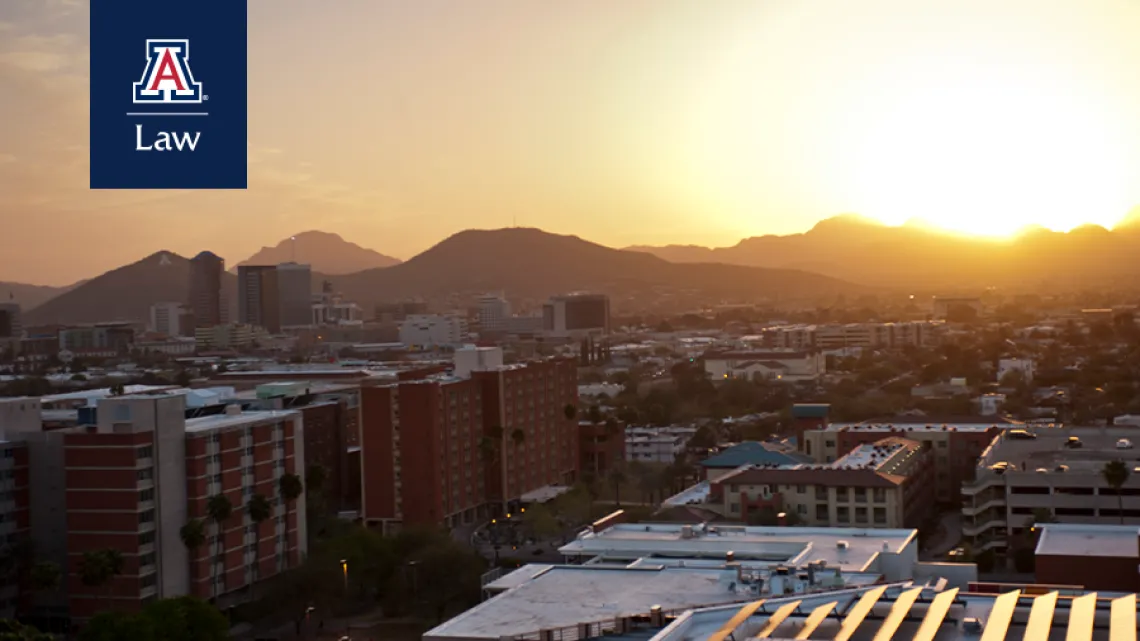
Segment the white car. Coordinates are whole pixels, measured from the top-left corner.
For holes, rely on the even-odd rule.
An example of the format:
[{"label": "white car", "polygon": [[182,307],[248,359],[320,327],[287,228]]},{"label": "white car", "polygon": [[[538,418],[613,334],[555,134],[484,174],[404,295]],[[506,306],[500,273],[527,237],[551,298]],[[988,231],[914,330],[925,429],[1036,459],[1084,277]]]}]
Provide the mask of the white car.
[{"label": "white car", "polygon": [[1125,438],[1121,438],[1116,443],[1116,449],[1133,449],[1133,444],[1131,440]]}]

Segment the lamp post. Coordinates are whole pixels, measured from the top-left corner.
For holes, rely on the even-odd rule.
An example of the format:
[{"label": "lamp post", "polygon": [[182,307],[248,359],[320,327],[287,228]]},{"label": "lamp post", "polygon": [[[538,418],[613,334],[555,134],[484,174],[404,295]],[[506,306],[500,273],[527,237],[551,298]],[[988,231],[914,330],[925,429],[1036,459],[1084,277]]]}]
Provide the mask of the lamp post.
[{"label": "lamp post", "polygon": [[348,597],[348,576],[347,559],[341,559],[340,562],[342,568],[343,580],[345,596]]}]

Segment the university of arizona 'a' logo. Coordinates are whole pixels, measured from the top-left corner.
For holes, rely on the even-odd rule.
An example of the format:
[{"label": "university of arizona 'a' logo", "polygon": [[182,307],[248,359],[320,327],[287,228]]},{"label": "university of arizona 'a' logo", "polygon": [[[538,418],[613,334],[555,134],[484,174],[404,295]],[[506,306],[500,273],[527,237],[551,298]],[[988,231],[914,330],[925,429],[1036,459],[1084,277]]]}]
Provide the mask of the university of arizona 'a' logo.
[{"label": "university of arizona 'a' logo", "polygon": [[146,41],[147,63],[141,79],[134,83],[133,102],[145,104],[160,103],[201,103],[203,99],[201,82],[195,82],[189,63],[189,45],[186,39],[151,39]]}]

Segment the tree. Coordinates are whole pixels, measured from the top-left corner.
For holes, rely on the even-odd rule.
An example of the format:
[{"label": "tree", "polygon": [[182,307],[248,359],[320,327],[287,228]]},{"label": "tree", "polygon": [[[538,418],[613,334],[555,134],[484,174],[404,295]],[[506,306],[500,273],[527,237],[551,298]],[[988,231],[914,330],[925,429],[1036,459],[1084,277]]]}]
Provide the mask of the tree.
[{"label": "tree", "polygon": [[29,573],[29,580],[31,589],[37,593],[44,593],[56,591],[60,586],[62,576],[62,572],[60,566],[54,562],[46,561],[41,561],[33,564]]},{"label": "tree", "polygon": [[79,635],[79,641],[122,641],[126,639],[133,641],[230,641],[229,623],[224,615],[215,608],[202,600],[187,596],[168,599],[162,599],[149,604],[138,614],[129,614],[121,611],[100,613],[91,619],[83,628]]},{"label": "tree", "polygon": [[210,559],[210,570],[212,590],[212,594],[216,597],[218,593],[216,570],[216,565],[223,552],[225,528],[225,522],[232,516],[233,506],[229,498],[222,494],[217,494],[210,497],[207,502],[207,513],[211,521],[215,524],[216,544],[214,558]]},{"label": "tree", "polygon": [[567,403],[563,409],[563,412],[566,419],[572,421],[577,417],[577,408],[575,405]]},{"label": "tree", "polygon": [[1127,464],[1120,460],[1107,462],[1102,470],[1102,475],[1109,486],[1113,488],[1116,493],[1118,500],[1118,507],[1121,524],[1124,524],[1124,519],[1123,496],[1121,490],[1124,485],[1128,482],[1131,472]]},{"label": "tree", "polygon": [[516,447],[520,446],[524,443],[526,439],[526,434],[521,428],[517,428],[511,432],[511,439],[513,443]]},{"label": "tree", "polygon": [[260,547],[261,531],[260,527],[263,522],[270,518],[272,511],[272,506],[269,500],[263,494],[254,494],[247,503],[246,510],[250,520],[254,523],[257,534],[255,538],[254,551],[254,562],[253,583],[256,583],[260,574]]},{"label": "tree", "polygon": [[615,505],[619,508],[621,507],[621,486],[628,481],[624,470],[620,467],[615,466],[608,472],[609,480],[614,486]]},{"label": "tree", "polygon": [[544,505],[535,503],[529,506],[524,514],[523,520],[536,538],[541,539],[551,538],[558,535],[561,529],[551,510]]},{"label": "tree", "polygon": [[49,634],[42,632],[31,626],[25,625],[13,620],[4,619],[0,619],[0,641],[54,641],[55,637]]},{"label": "tree", "polygon": [[289,530],[289,522],[292,508],[295,501],[301,496],[304,491],[304,486],[301,479],[296,474],[288,473],[281,476],[278,483],[280,495],[286,506],[286,556],[287,560],[291,561],[290,553],[291,545]]},{"label": "tree", "polygon": [[107,548],[98,550],[84,552],[80,562],[80,579],[84,585],[92,588],[109,587],[115,577],[122,573],[124,562],[122,554],[119,550]]}]

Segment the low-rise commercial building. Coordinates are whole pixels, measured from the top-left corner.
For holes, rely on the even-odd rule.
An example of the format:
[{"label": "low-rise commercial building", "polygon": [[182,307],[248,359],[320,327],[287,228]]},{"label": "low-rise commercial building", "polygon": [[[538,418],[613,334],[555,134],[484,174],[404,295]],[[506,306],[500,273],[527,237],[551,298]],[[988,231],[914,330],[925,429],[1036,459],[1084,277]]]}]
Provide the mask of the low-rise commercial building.
[{"label": "low-rise commercial building", "polygon": [[767,351],[735,351],[706,353],[703,358],[705,372],[713,381],[733,379],[782,381],[793,382],[816,380],[826,372],[826,363],[824,354],[810,351],[771,350]]}]

